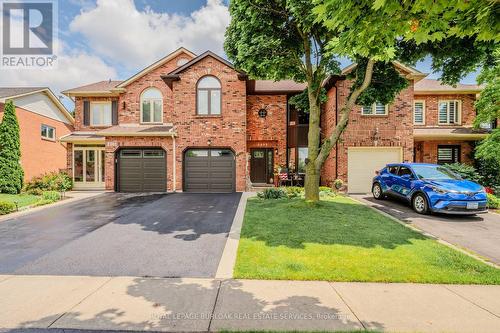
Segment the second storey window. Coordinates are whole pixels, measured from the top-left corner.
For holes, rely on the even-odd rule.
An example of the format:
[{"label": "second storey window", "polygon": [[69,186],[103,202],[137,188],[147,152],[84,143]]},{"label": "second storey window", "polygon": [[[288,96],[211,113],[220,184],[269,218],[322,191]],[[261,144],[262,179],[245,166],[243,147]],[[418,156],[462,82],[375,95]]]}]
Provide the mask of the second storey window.
[{"label": "second storey window", "polygon": [[460,101],[456,100],[451,100],[447,101],[439,101],[439,124],[460,124]]},{"label": "second storey window", "polygon": [[159,89],[153,88],[148,88],[142,93],[141,98],[141,123],[162,123],[163,119],[163,99],[162,94]]},{"label": "second storey window", "polygon": [[111,126],[112,122],[112,110],[110,102],[90,102],[90,126]]},{"label": "second storey window", "polygon": [[385,105],[381,103],[378,102],[371,105],[363,106],[362,107],[362,115],[387,115],[388,113],[388,105]]},{"label": "second storey window", "polygon": [[206,76],[198,81],[197,86],[197,115],[221,115],[221,97],[222,99],[221,90],[221,86],[220,82],[216,77],[212,76]]},{"label": "second storey window", "polygon": [[413,112],[414,120],[414,124],[417,125],[424,125],[425,123],[425,102],[423,101],[419,101],[415,100],[414,103],[414,114]]},{"label": "second storey window", "polygon": [[55,141],[55,128],[47,125],[42,124],[41,127],[41,137],[44,139]]}]

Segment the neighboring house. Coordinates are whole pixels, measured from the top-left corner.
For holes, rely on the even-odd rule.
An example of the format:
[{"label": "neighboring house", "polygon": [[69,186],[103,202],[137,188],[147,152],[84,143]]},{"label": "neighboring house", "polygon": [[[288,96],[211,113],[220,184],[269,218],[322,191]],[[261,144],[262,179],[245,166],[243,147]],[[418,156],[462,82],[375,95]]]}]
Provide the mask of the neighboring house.
[{"label": "neighboring house", "polygon": [[[288,102],[290,97],[302,91],[306,85],[288,81],[276,82],[250,79],[226,60],[210,52],[197,56],[183,47],[124,81],[102,81],[62,92],[75,101],[75,132],[59,138],[68,144],[68,167],[74,178],[76,188],[104,189],[127,192],[156,191],[222,192],[243,191],[249,188],[272,184],[276,166],[287,166],[290,172],[303,175],[307,148],[308,115],[297,111]],[[418,85],[427,86],[424,74],[401,64],[394,64],[410,81],[409,87],[402,91],[391,105],[358,106],[352,112],[348,127],[337,147],[333,150],[322,171],[322,183],[327,184],[337,178],[347,180],[350,192],[369,191],[374,171],[388,162],[412,161],[417,157],[429,162],[444,162],[450,140],[465,145],[464,141],[481,139],[486,134],[473,131],[469,126],[475,113],[468,95],[461,92],[476,93],[463,89],[448,87],[441,88],[449,95],[442,95],[446,101],[459,100],[458,124],[448,125],[434,124],[431,119],[438,119],[437,110],[430,100],[425,106],[414,108],[414,99],[435,98],[437,103],[441,101],[440,97],[426,90],[416,97]],[[323,83],[329,97],[322,114],[322,135],[328,135],[336,125],[338,109],[349,95],[349,82],[344,75],[331,77]],[[433,137],[434,145],[428,144],[429,139],[416,132],[420,130],[446,130],[447,135]],[[420,121],[421,112],[426,113],[424,125],[414,125],[414,118]],[[456,115],[447,111],[446,120]],[[450,131],[451,127],[458,128],[460,134]],[[453,108],[452,102],[447,102],[447,108]]]},{"label": "neighboring house", "polygon": [[67,146],[56,139],[72,132],[74,119],[64,106],[48,87],[23,87],[15,88],[0,87],[0,120],[3,116],[4,104],[11,99],[16,107],[16,113],[20,128],[21,162],[24,171],[25,181],[29,181],[33,177],[54,171],[67,170]]}]

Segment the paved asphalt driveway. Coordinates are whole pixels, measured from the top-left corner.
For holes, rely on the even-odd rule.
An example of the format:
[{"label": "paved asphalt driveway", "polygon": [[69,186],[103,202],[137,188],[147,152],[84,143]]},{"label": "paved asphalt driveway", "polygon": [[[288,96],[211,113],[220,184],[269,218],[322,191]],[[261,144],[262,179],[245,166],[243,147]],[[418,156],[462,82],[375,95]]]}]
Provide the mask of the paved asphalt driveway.
[{"label": "paved asphalt driveway", "polygon": [[55,275],[141,276],[170,277],[214,277],[240,197],[240,193],[228,194],[129,194],[107,193],[96,197],[78,202],[47,209],[0,223],[0,273]]},{"label": "paved asphalt driveway", "polygon": [[391,199],[383,200],[376,200],[370,195],[352,195],[352,197],[366,203],[418,228],[457,246],[471,250],[495,263],[500,265],[500,215],[493,213],[481,214],[470,216],[446,215],[442,214],[438,215],[420,215],[414,212],[409,206],[402,202]]}]

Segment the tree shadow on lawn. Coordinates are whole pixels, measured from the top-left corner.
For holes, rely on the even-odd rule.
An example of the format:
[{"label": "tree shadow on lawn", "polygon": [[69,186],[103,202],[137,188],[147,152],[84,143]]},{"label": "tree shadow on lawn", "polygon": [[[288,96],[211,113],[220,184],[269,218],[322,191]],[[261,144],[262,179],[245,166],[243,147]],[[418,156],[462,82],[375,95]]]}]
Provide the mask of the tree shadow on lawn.
[{"label": "tree shadow on lawn", "polygon": [[369,248],[380,246],[387,249],[393,249],[401,245],[412,244],[412,240],[424,240],[428,238],[421,234],[405,227],[376,212],[371,209],[344,197],[337,197],[332,201],[323,200],[316,206],[311,206],[299,199],[286,200],[266,200],[252,199],[248,201],[241,237],[265,242],[267,246],[285,246],[291,248],[304,248],[304,244],[309,243],[328,245],[346,245]]}]

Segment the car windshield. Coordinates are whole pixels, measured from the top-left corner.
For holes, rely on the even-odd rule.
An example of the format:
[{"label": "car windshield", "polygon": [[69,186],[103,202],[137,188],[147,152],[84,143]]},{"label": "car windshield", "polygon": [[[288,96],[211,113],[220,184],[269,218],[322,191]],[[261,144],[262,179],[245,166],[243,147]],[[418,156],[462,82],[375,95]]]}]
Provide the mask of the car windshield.
[{"label": "car windshield", "polygon": [[461,178],[460,176],[454,173],[450,170],[442,166],[422,165],[413,165],[412,167],[418,178],[423,179],[444,180],[442,179],[460,180]]}]

